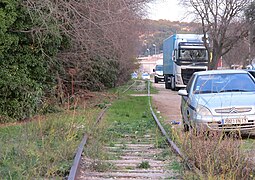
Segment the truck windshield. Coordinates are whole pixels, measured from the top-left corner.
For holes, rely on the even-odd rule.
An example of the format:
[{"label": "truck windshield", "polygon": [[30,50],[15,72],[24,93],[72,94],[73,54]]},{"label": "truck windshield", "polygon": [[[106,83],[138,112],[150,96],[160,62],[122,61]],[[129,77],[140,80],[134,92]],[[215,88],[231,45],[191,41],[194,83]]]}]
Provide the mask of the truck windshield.
[{"label": "truck windshield", "polygon": [[182,60],[205,60],[209,59],[207,57],[207,53],[206,49],[180,49],[179,52],[179,59]]},{"label": "truck windshield", "polygon": [[163,65],[156,65],[156,66],[155,70],[158,71],[163,71]]}]

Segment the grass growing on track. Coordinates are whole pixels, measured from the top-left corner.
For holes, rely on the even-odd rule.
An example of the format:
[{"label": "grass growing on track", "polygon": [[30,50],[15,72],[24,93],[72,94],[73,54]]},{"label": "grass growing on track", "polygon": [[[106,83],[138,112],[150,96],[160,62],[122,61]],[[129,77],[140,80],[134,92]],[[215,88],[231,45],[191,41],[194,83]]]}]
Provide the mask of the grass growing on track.
[{"label": "grass growing on track", "polygon": [[[90,158],[99,159],[108,159],[108,157],[103,150],[101,143],[107,144],[114,147],[115,141],[126,136],[130,136],[135,139],[148,133],[153,134],[158,133],[154,120],[153,120],[148,107],[148,97],[144,96],[135,97],[129,96],[124,96],[114,102],[107,112],[105,117],[99,125],[92,135],[93,142],[89,144],[87,148],[86,147],[85,152]],[[124,141],[123,146],[126,145]]]},{"label": "grass growing on track", "polygon": [[[141,143],[141,137],[147,136],[148,138],[155,137],[152,143],[153,143],[156,148],[166,148],[159,154],[155,155],[155,159],[164,160],[171,158],[173,158],[173,154],[171,150],[168,146],[165,139],[161,134],[151,114],[149,107],[147,94],[147,90],[145,96],[129,96],[129,93],[139,94],[131,89],[123,95],[116,101],[113,103],[107,112],[105,117],[99,125],[97,129],[93,135],[92,139],[86,147],[85,152],[86,156],[95,161],[93,164],[101,164],[103,160],[114,159],[118,159],[118,157],[113,157],[104,150],[104,145],[111,147],[115,147],[115,144],[124,144],[116,149],[120,157],[122,153],[122,149],[125,149],[127,141],[129,141],[134,144],[137,143]],[[102,168],[94,166],[92,168],[97,171],[100,171]],[[108,166],[107,170],[114,169],[114,166]],[[171,164],[169,164],[169,169],[176,168]],[[147,84],[143,85],[147,88]]]},{"label": "grass growing on track", "polygon": [[148,108],[148,98],[143,96],[139,97],[129,97],[127,96],[116,102],[115,102],[109,110],[107,114],[106,121],[110,122],[110,127],[107,131],[107,136],[113,138],[123,137],[126,134],[133,134],[140,135],[144,134],[148,131],[155,127],[155,123],[153,121]]},{"label": "grass growing on track", "polygon": [[[74,154],[82,138],[84,132],[92,134],[93,142],[93,148],[92,156],[96,157],[101,156],[101,157],[108,156],[103,152],[101,152],[101,140],[110,140],[106,138],[111,137],[111,129],[107,130],[108,126],[108,123],[100,123],[100,128],[93,132],[95,129],[95,117],[98,115],[99,109],[109,103],[108,100],[103,103],[97,105],[98,108],[89,109],[91,108],[73,108],[76,110],[43,116],[38,116],[35,121],[24,124],[13,125],[4,127],[5,126],[0,127],[0,179],[44,179],[57,178],[61,179],[67,176],[73,162]],[[142,129],[147,130],[143,127],[153,127],[153,121],[149,120],[149,124],[146,118],[150,117],[147,105],[147,97],[142,97],[135,100],[132,98],[129,99],[136,103],[127,113],[123,111],[119,118],[121,119],[125,118],[125,128],[123,128],[124,124],[119,123],[119,129],[132,134],[139,134]],[[137,115],[132,115],[132,108],[139,110],[138,109],[142,107],[142,112],[137,120],[142,120],[136,126],[135,123],[128,127],[127,123],[129,119]],[[112,90],[112,93],[116,95],[117,91],[120,99],[122,96],[122,92],[134,82],[130,81],[127,85],[122,87],[122,89]],[[108,164],[99,164],[95,163],[102,171],[111,166]],[[103,128],[106,136],[98,139],[93,137],[100,133]],[[126,92],[125,94],[130,94],[130,92]],[[103,102],[101,98],[99,102]],[[126,104],[126,108],[130,105]],[[114,121],[112,125],[116,125]]]}]

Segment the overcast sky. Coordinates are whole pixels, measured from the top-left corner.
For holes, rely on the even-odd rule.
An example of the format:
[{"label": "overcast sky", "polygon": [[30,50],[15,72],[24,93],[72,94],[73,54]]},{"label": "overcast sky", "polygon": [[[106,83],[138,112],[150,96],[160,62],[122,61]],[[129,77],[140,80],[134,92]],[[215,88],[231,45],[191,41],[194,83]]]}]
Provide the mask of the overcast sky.
[{"label": "overcast sky", "polygon": [[187,12],[182,6],[178,5],[178,0],[156,0],[154,3],[150,4],[149,3],[148,18],[151,19],[155,20],[164,19],[172,21],[190,21],[189,18],[184,18],[187,16],[186,12]]}]

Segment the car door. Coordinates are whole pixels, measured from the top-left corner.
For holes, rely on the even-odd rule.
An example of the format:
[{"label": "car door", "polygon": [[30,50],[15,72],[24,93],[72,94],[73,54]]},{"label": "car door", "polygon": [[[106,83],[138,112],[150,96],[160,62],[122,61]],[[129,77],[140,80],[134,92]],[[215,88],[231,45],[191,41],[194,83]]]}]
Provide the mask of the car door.
[{"label": "car door", "polygon": [[182,96],[181,107],[181,111],[183,118],[183,119],[186,123],[190,123],[189,120],[190,120],[190,116],[192,112],[193,110],[194,112],[194,110],[191,105],[192,92],[192,88],[194,83],[195,78],[195,74],[194,76],[193,74],[186,87],[186,88],[188,95],[186,96]]}]

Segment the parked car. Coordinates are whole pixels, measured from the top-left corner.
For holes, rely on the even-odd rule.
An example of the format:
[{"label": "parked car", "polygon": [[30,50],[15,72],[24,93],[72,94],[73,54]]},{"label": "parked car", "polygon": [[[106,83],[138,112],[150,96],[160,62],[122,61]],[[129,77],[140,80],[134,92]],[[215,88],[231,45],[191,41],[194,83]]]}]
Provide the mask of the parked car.
[{"label": "parked car", "polygon": [[199,131],[211,130],[224,131],[232,131],[234,130],[247,131],[255,129],[255,80],[246,70],[215,70],[211,71],[207,71],[195,72],[191,78],[186,88],[178,91],[178,94],[182,96],[181,107],[181,112],[183,119],[184,131],[188,131],[190,128],[194,128]]},{"label": "parked car", "polygon": [[145,80],[149,80],[150,78],[150,74],[148,73],[143,73],[142,75],[142,79]]},{"label": "parked car", "polygon": [[247,70],[255,79],[255,70],[253,69],[247,69]]},{"label": "parked car", "polygon": [[131,74],[131,78],[133,79],[137,79],[138,78],[138,74],[135,72]]}]

